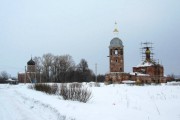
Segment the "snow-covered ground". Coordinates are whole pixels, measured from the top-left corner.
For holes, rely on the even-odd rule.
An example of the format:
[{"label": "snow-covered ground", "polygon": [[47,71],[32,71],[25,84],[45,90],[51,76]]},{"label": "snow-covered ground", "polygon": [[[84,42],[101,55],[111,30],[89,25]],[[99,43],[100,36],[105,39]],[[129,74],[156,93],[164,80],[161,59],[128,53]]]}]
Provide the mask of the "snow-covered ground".
[{"label": "snow-covered ground", "polygon": [[63,100],[61,96],[55,95],[48,95],[44,93],[35,91],[28,88],[28,84],[10,85],[4,84],[6,85],[0,85],[0,120],[66,120],[101,120],[134,120],[132,119],[141,120],[180,120],[180,85],[169,85],[145,86],[141,86],[115,85],[101,85],[101,87],[88,87],[92,92],[92,98],[89,102],[85,103],[81,103],[76,101],[68,101]]}]

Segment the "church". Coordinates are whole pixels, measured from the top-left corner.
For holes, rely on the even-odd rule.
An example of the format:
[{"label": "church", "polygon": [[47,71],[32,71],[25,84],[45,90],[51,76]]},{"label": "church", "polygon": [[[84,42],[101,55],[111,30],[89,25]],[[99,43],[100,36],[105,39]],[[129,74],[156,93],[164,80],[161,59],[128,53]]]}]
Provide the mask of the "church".
[{"label": "church", "polygon": [[[116,83],[123,83],[123,81],[127,81],[128,80],[133,81],[137,83],[163,83],[167,82],[167,78],[164,75],[164,66],[156,62],[155,61],[152,57],[153,53],[151,51],[151,43],[149,42],[141,43],[146,46],[142,47],[142,54],[144,55],[143,62],[140,64],[132,68],[132,72],[130,73],[124,72],[124,47],[123,43],[121,39],[117,37],[115,37],[110,41],[109,50],[109,68],[110,72],[105,75],[105,81],[107,84]],[[118,30],[116,27],[113,32],[116,34],[118,34]]]},{"label": "church", "polygon": [[[167,82],[168,78],[164,76],[164,67],[158,62],[157,62],[153,59],[152,44],[153,43],[147,42],[141,44],[144,45],[141,49],[142,51],[143,60],[142,60],[141,64],[138,65],[134,67],[132,67],[132,72],[128,73],[129,72],[124,72],[124,48],[123,41],[118,37],[117,37],[118,32],[119,32],[117,28],[117,24],[115,23],[116,26],[113,32],[116,36],[110,41],[109,50],[109,56],[108,54],[109,60],[109,74],[108,72],[105,76],[105,83],[109,84],[114,83],[122,83],[125,81],[131,81],[137,83],[163,83]],[[36,67],[36,63],[32,60],[32,56],[31,58],[27,63],[27,71],[25,66],[25,72],[19,72],[18,75],[18,79],[20,83],[32,83],[37,82],[37,76]],[[39,72],[39,81],[41,81],[41,76]]]},{"label": "church", "polygon": [[32,56],[31,58],[27,63],[27,71],[25,66],[25,72],[19,72],[18,75],[18,79],[19,83],[32,83],[36,82],[36,65],[35,61],[32,60]]}]

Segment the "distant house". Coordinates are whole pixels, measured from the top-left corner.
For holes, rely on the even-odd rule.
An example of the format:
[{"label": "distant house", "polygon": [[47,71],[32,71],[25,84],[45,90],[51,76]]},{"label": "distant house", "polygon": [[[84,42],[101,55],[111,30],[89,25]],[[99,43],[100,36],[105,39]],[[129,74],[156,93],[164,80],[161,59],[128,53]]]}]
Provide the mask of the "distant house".
[{"label": "distant house", "polygon": [[15,80],[9,79],[5,81],[8,83],[13,84],[18,84],[18,80]]}]

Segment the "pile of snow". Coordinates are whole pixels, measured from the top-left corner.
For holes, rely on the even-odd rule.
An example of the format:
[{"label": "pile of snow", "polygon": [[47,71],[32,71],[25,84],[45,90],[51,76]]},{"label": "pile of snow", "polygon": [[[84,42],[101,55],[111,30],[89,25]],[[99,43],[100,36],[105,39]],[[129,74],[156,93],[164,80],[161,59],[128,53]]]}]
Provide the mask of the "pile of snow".
[{"label": "pile of snow", "polygon": [[168,82],[167,85],[180,85],[180,82]]},{"label": "pile of snow", "polygon": [[122,83],[127,84],[134,84],[135,82],[136,81],[129,80],[126,80],[122,81]]},{"label": "pile of snow", "polygon": [[[180,86],[171,86],[166,84],[153,86],[130,86],[123,84],[101,85],[101,87],[90,87],[93,96],[91,100],[87,103],[82,103],[75,101],[68,101],[63,100],[61,96],[55,95],[48,95],[44,93],[35,91],[31,89],[28,89],[28,85],[20,84],[15,86],[7,85],[0,85],[0,120],[21,120],[19,119],[31,120],[65,120],[71,119],[78,120],[131,120],[135,119],[140,120],[180,120],[180,110],[179,112],[180,104]],[[88,86],[88,84],[83,84]]]}]

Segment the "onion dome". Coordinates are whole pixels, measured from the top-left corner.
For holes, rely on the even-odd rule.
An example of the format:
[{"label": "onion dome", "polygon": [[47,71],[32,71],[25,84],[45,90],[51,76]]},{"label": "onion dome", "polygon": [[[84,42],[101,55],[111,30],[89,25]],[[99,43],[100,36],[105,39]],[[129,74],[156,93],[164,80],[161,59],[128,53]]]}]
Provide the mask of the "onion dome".
[{"label": "onion dome", "polygon": [[149,49],[149,47],[147,47],[145,52],[146,54],[150,54],[151,52]]},{"label": "onion dome", "polygon": [[30,59],[27,63],[27,65],[35,65],[35,63],[32,59],[31,57],[31,61]]}]

